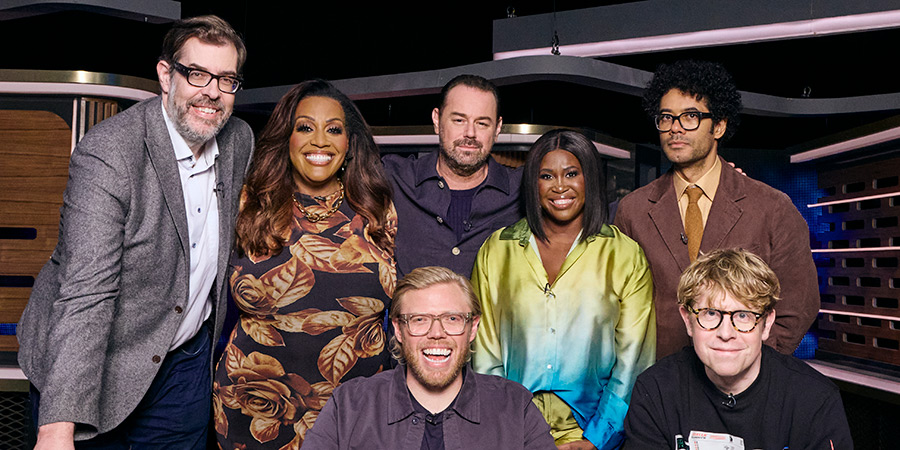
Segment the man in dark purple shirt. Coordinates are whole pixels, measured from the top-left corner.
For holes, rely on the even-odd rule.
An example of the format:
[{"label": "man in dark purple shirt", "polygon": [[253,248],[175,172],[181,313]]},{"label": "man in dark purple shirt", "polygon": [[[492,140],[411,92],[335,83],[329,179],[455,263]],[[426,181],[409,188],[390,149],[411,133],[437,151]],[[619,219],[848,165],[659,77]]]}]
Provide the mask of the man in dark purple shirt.
[{"label": "man in dark purple shirt", "polygon": [[548,424],[532,401],[532,394],[520,384],[500,377],[475,373],[467,365],[481,316],[480,305],[467,279],[443,267],[422,267],[414,270],[397,284],[389,314],[396,334],[391,340],[391,353],[402,365],[369,378],[355,378],[337,387],[302,443],[303,447],[317,450],[358,449],[440,450],[481,448],[497,450],[556,450]]},{"label": "man in dark purple shirt", "polygon": [[520,169],[513,169],[499,164],[489,155],[501,128],[502,118],[499,114],[499,99],[496,87],[489,80],[473,75],[459,75],[442,88],[441,104],[431,112],[434,128],[439,137],[439,150],[420,157],[388,155],[383,158],[385,169],[392,183],[398,222],[395,252],[399,277],[415,268],[434,265],[445,266],[466,277],[470,276],[477,252],[493,231],[512,224],[522,217],[519,202]]}]

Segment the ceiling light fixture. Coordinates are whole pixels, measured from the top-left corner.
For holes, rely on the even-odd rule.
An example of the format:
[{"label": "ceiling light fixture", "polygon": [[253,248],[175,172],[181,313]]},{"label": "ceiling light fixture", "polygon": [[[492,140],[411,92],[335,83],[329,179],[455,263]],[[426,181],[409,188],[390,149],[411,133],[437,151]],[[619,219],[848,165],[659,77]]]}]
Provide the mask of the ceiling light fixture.
[{"label": "ceiling light fixture", "polygon": [[[654,36],[566,45],[559,46],[560,53],[569,56],[592,57],[615,56],[702,47],[818,36],[833,34],[900,27],[900,10],[880,12],[779,23]],[[536,48],[494,53],[494,60],[508,59],[523,56],[545,55],[552,51],[551,47]]]},{"label": "ceiling light fixture", "polygon": [[796,163],[805,162],[818,159],[886,142],[900,138],[900,127],[894,127],[886,130],[825,146],[795,154],[790,157],[790,163]]}]

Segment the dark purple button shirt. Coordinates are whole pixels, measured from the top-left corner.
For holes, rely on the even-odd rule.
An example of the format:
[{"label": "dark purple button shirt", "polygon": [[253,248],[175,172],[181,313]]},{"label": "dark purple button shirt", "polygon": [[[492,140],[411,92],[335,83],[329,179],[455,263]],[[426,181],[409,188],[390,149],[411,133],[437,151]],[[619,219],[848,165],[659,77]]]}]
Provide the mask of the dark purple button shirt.
[{"label": "dark purple button shirt", "polygon": [[[401,450],[421,450],[427,425],[425,415],[415,410],[406,382],[406,370],[403,365],[367,378],[354,378],[338,386],[306,435],[302,448],[316,450],[382,449]],[[441,414],[443,442],[445,450],[489,449],[494,450],[556,450],[548,424],[532,401],[532,394],[520,384],[500,377],[475,373],[466,366],[463,384],[456,401]]]},{"label": "dark purple button shirt", "polygon": [[398,228],[395,243],[395,256],[397,263],[398,278],[418,267],[435,265],[446,267],[466,277],[470,276],[478,250],[493,231],[513,224],[523,216],[519,201],[519,191],[522,174],[522,168],[514,169],[500,164],[490,157],[488,164],[488,174],[486,180],[477,188],[466,223],[459,239],[449,224],[448,215],[451,198],[451,192],[446,182],[437,172],[436,166],[438,155],[438,150],[418,156],[387,155],[383,157],[384,166],[393,188],[393,199],[398,217]]}]

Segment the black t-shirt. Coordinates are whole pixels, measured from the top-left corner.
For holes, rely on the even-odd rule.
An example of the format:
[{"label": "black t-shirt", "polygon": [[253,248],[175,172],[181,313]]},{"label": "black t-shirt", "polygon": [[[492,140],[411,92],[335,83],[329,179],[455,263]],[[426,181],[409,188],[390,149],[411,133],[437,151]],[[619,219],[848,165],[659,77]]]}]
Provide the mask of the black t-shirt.
[{"label": "black t-shirt", "polygon": [[464,232],[470,230],[471,226],[468,222],[471,210],[472,202],[477,191],[482,186],[477,187],[465,190],[451,190],[451,199],[447,216],[448,224],[456,235],[457,240],[461,239]]},{"label": "black t-shirt", "polygon": [[839,391],[831,381],[798,359],[780,354],[764,344],[759,377],[744,392],[730,396],[718,390],[705,374],[704,367],[691,346],[661,360],[638,377],[633,390],[630,407],[625,420],[626,449],[674,448],[675,436],[680,435],[687,439],[692,431],[726,433],[742,438],[746,449],[831,449],[852,449],[853,445]]},{"label": "black t-shirt", "polygon": [[[435,414],[430,413],[427,409],[418,402],[414,395],[410,392],[409,394],[414,408],[415,414],[423,416],[425,420],[425,430],[421,447],[421,450],[444,450],[443,428],[444,410]],[[451,402],[447,409],[452,409],[456,402],[456,398]],[[460,375],[465,379],[465,371]]]}]

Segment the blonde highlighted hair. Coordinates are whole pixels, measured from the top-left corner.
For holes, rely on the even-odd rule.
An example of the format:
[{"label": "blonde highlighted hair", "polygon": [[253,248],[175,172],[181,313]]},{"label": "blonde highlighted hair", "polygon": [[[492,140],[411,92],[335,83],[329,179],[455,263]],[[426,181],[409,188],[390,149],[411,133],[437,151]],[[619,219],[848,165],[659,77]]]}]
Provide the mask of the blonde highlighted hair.
[{"label": "blonde highlighted hair", "polygon": [[[479,301],[472,288],[469,280],[447,268],[435,266],[427,266],[414,269],[397,283],[389,311],[389,316],[392,321],[398,319],[401,313],[403,298],[408,292],[421,290],[440,284],[449,284],[457,286],[466,297],[473,317],[481,316],[481,309]],[[392,357],[398,361],[402,366],[407,362],[403,356],[402,345],[395,336],[391,338],[389,346]]]}]

